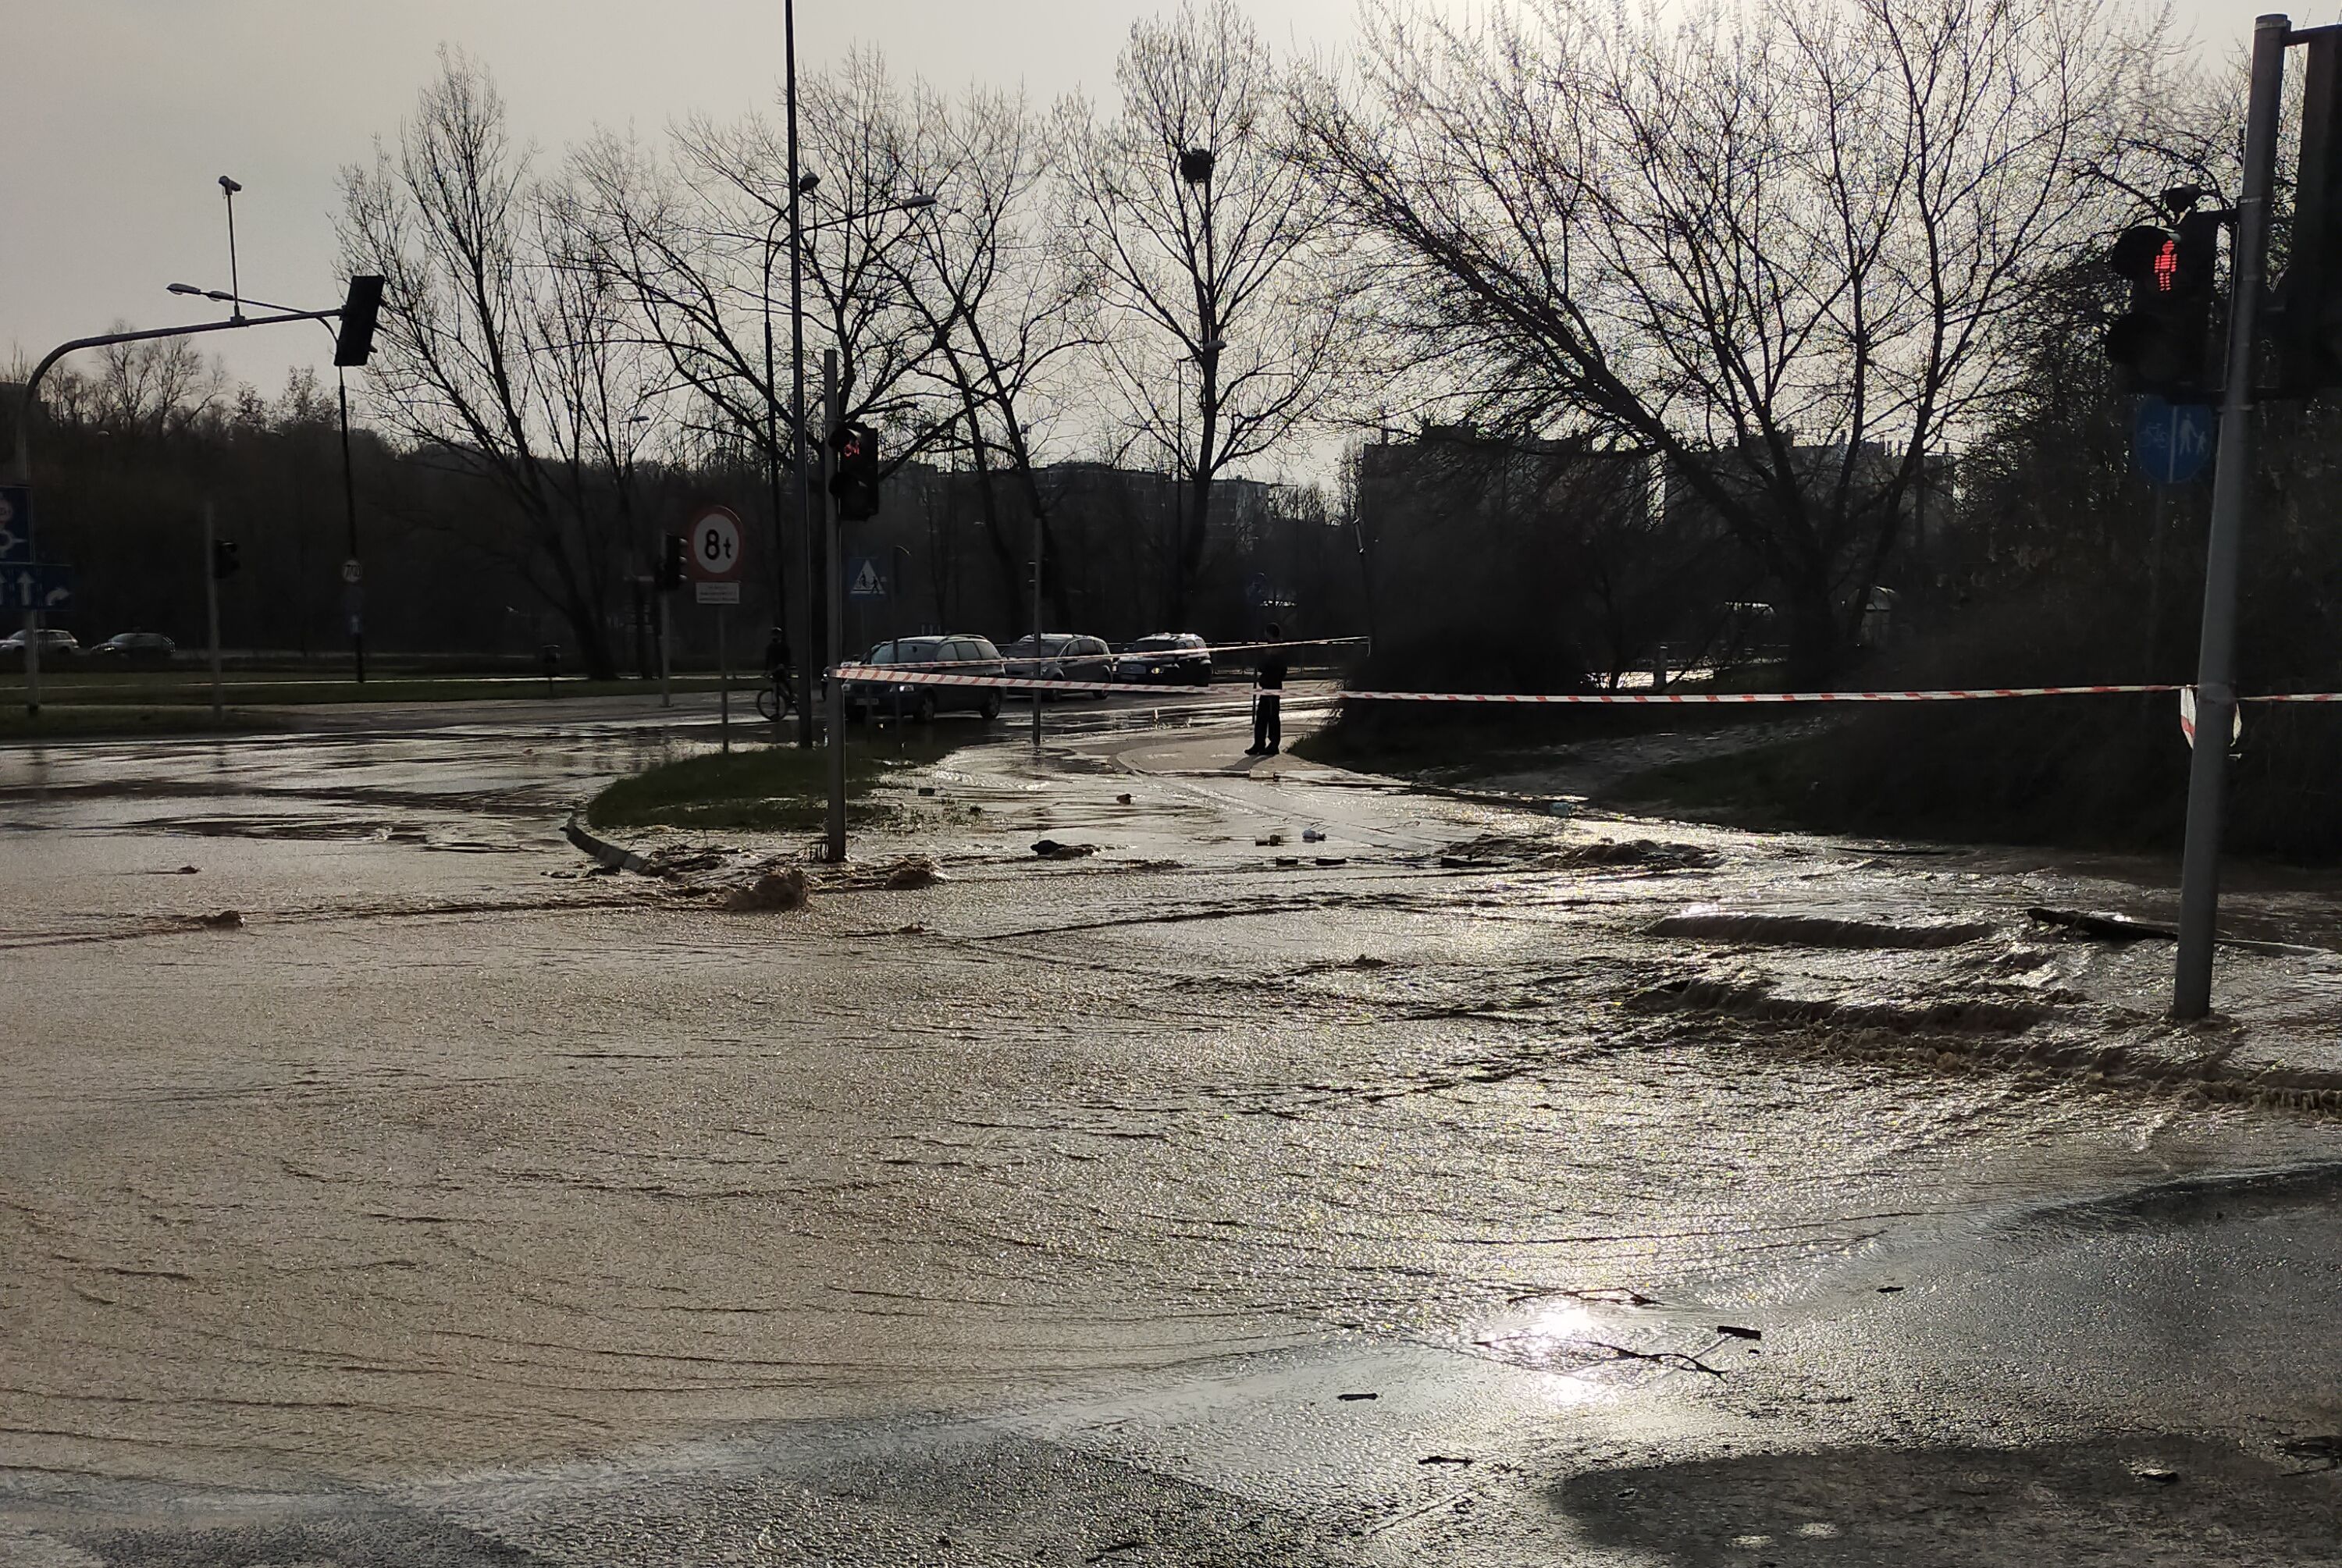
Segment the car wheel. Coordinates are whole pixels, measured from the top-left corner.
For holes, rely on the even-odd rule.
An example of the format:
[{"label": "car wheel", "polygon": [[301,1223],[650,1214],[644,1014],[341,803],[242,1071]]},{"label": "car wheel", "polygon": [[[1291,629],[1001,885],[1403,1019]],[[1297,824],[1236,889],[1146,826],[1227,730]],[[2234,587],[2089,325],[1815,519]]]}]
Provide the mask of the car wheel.
[{"label": "car wheel", "polygon": [[989,721],[996,718],[1002,710],[1003,699],[997,692],[988,692],[982,700],[979,708],[980,716],[985,720]]},{"label": "car wheel", "polygon": [[921,724],[932,724],[936,717],[937,706],[935,695],[931,693],[925,693],[918,697],[914,709],[914,716]]}]

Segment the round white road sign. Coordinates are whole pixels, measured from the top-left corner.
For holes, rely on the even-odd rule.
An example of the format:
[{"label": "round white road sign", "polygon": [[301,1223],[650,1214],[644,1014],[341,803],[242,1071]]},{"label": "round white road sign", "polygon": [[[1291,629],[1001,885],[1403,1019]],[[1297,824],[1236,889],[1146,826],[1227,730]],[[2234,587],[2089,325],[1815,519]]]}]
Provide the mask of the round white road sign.
[{"label": "round white road sign", "polygon": [[728,508],[717,505],[707,507],[694,516],[686,534],[690,573],[696,582],[723,583],[738,581],[743,566],[741,524],[737,516]]}]

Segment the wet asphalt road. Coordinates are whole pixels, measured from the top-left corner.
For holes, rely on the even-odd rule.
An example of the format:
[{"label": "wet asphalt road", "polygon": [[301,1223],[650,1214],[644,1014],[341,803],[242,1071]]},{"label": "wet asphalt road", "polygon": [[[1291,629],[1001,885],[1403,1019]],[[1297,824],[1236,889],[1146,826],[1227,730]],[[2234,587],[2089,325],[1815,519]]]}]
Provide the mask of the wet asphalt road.
[{"label": "wet asphalt road", "polygon": [[[903,785],[904,824],[856,855],[941,854],[936,887],[827,886],[799,914],[726,914],[690,884],[586,875],[559,822],[602,779],[705,740],[655,712],[463,713],[458,726],[0,753],[0,1561],[45,1563],[2329,1562],[2342,1434],[2336,1351],[2335,944],[2327,895],[2298,882],[2244,899],[2276,944],[2227,956],[2224,1024],[2175,1032],[2156,1018],[2167,952],[2048,940],[2022,914],[2039,902],[2156,911],[2156,871],[1540,815],[1241,754],[1239,704],[1058,713],[1038,759],[1005,724]],[[738,841],[699,884],[799,845]],[[1097,853],[1037,864],[1040,835]]]}]

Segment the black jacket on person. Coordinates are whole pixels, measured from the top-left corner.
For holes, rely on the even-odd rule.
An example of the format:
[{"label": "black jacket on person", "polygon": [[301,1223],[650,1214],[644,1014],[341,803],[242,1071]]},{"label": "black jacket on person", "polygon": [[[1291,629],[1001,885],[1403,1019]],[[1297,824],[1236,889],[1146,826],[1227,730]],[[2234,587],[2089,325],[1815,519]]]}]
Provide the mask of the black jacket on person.
[{"label": "black jacket on person", "polygon": [[1256,684],[1261,691],[1280,692],[1287,674],[1288,663],[1286,655],[1281,649],[1272,649],[1264,653],[1257,662]]}]

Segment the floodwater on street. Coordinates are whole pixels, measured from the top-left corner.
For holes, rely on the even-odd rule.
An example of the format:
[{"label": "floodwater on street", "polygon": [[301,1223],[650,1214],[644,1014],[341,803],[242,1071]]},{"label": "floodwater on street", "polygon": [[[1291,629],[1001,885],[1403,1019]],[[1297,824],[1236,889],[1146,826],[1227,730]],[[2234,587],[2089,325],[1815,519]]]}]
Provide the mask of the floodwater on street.
[{"label": "floodwater on street", "polygon": [[821,874],[802,912],[732,913],[709,893],[801,842],[720,834],[675,878],[597,874],[562,824],[603,780],[708,742],[701,701],[684,729],[656,714],[0,751],[0,1563],[1785,1563],[2324,1560],[2335,1539],[2342,1429],[2332,1197],[2342,1180],[2342,902],[2310,878],[2262,877],[2237,892],[2213,1024],[2165,1024],[2169,944],[2080,938],[2030,908],[2169,914],[2159,866],[1738,832],[1458,798],[1244,750],[1241,701],[1056,712],[1037,754],[1015,713],[895,786],[898,824],[855,844],[857,866],[937,855],[933,886]]}]

